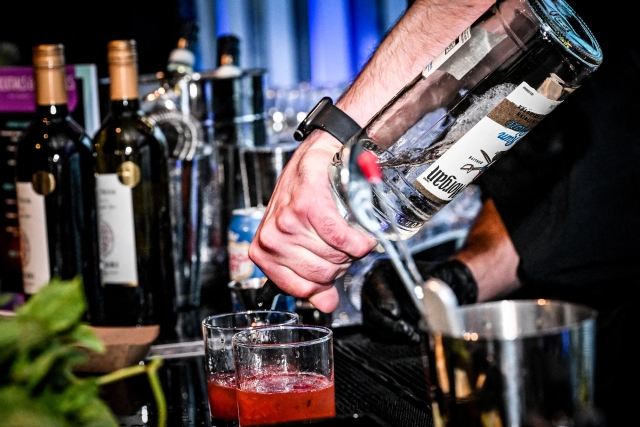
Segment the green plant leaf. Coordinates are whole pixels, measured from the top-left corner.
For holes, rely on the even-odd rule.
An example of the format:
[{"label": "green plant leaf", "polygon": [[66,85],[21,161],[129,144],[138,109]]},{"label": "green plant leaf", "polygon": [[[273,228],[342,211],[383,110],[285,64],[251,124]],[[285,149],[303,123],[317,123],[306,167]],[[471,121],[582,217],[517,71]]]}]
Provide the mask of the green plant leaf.
[{"label": "green plant leaf", "polygon": [[20,331],[17,323],[13,318],[5,320],[0,320],[0,364],[3,363],[13,356],[14,356],[17,350],[17,342]]},{"label": "green plant leaf", "polygon": [[23,359],[16,364],[16,368],[13,373],[14,380],[25,385],[27,389],[32,390],[48,375],[56,363],[68,363],[68,358],[78,351],[70,347],[59,346],[41,354],[32,360],[28,360]]},{"label": "green plant leaf", "polygon": [[27,317],[43,323],[51,332],[56,333],[64,332],[80,321],[86,309],[86,303],[81,279],[78,277],[68,281],[53,280],[46,286],[41,289],[35,294],[22,306],[17,309],[17,318]]},{"label": "green plant leaf", "polygon": [[83,427],[117,427],[120,425],[106,404],[98,398],[93,398],[75,415]]},{"label": "green plant leaf", "polygon": [[104,344],[90,326],[85,324],[79,324],[66,336],[65,340],[67,339],[76,345],[83,347],[98,353],[103,353],[107,350]]},{"label": "green plant leaf", "polygon": [[20,352],[26,354],[35,353],[33,352],[39,353],[46,350],[53,343],[55,338],[41,322],[35,321],[28,318],[16,318],[16,325],[19,330],[19,335],[17,338],[17,344]]},{"label": "green plant leaf", "polygon": [[16,385],[10,386],[0,387],[0,419],[3,427],[70,427],[60,415],[52,412],[45,399],[33,399],[31,395],[23,388]]},{"label": "green plant leaf", "polygon": [[100,397],[98,379],[94,377],[80,378],[73,373],[72,366],[86,360],[85,349],[101,353],[105,351],[105,346],[89,325],[81,321],[87,307],[81,280],[77,278],[69,281],[53,280],[29,299],[26,303],[17,309],[16,316],[0,319],[0,426],[5,427],[119,427],[118,422],[110,409]]}]

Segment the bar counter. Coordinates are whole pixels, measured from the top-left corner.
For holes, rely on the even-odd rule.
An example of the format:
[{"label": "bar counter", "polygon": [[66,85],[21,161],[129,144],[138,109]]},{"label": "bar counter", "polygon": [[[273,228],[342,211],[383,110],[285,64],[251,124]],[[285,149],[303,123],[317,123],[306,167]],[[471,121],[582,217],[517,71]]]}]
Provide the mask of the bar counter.
[{"label": "bar counter", "polygon": [[[334,328],[334,349],[336,404],[336,419],[324,421],[322,425],[341,426],[368,426],[409,427],[433,425],[427,394],[427,383],[420,345],[401,345],[379,342],[373,339],[358,325]],[[200,341],[194,337],[194,341],[181,343],[187,351],[183,354],[165,357],[159,372],[168,406],[168,417],[167,426],[214,427],[210,421],[204,356],[198,349]],[[157,409],[146,376],[138,376],[105,386],[103,390],[103,397],[112,409],[123,427],[155,427],[157,423]],[[286,425],[294,426],[303,423],[291,423]]]}]

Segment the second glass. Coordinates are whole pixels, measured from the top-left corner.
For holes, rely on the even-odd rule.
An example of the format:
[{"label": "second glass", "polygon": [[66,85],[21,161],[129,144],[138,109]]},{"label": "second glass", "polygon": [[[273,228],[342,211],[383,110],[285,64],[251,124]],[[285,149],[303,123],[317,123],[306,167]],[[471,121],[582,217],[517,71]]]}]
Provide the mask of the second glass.
[{"label": "second glass", "polygon": [[335,400],[333,349],[333,332],[326,327],[306,325],[283,325],[257,328],[240,332],[233,337],[233,346],[235,357],[236,382],[239,422],[242,427],[266,425],[332,417],[336,415]]},{"label": "second glass", "polygon": [[205,318],[202,323],[205,351],[208,391],[212,424],[217,427],[238,426],[238,412],[236,400],[236,383],[232,342],[233,335],[241,331],[268,325],[289,325],[299,323],[298,315],[292,312],[263,310],[265,311],[247,311],[214,315]]}]

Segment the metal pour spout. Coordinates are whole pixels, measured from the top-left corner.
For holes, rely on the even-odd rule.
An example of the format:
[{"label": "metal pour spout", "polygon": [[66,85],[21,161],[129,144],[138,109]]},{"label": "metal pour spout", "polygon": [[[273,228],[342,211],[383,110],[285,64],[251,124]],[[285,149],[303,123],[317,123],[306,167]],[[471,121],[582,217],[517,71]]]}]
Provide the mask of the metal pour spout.
[{"label": "metal pour spout", "polygon": [[[356,142],[358,138],[352,138],[344,147],[342,152],[343,160],[348,157],[343,177],[346,181],[344,197],[358,223],[376,237],[388,256],[415,305],[429,329],[458,334],[461,330],[461,322],[457,313],[458,301],[450,286],[439,279],[431,278],[425,281],[419,274],[414,260],[407,247],[400,238],[392,212],[386,212],[389,222],[389,231],[383,232],[380,222],[375,215],[372,188],[376,189],[378,194],[384,194],[382,190],[382,173],[375,154],[365,150]],[[381,208],[389,210],[384,200],[380,200]],[[397,237],[393,241],[386,237],[390,230],[391,235]]]}]

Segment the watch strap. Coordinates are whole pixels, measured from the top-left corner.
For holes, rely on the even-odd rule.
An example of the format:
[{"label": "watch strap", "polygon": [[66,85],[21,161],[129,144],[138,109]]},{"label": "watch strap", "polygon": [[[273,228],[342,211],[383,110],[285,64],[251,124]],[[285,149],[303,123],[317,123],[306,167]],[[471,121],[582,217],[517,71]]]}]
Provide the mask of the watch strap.
[{"label": "watch strap", "polygon": [[302,141],[314,130],[319,129],[327,132],[344,144],[362,128],[349,116],[333,104],[331,97],[323,97],[320,101],[309,113],[305,118],[298,126],[293,136],[296,141]]}]

